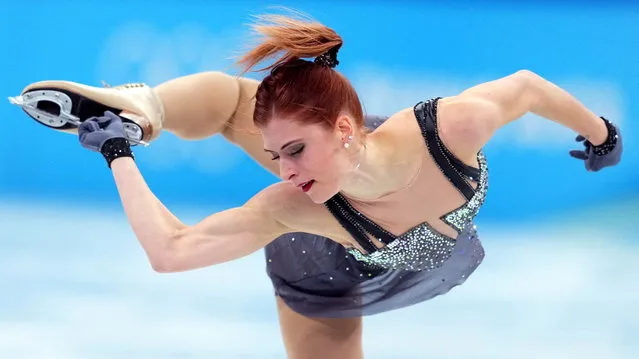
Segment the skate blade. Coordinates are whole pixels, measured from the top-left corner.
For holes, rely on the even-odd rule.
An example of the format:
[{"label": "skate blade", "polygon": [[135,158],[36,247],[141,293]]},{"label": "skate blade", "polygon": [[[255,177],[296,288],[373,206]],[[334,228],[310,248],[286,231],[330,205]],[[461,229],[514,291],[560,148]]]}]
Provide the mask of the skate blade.
[{"label": "skate blade", "polygon": [[[72,108],[73,104],[71,98],[65,93],[53,90],[36,90],[19,96],[7,97],[10,103],[20,107],[33,119],[48,127],[55,129],[67,129],[80,126],[84,120],[72,114]],[[130,122],[123,122],[125,132],[125,136],[133,145],[138,145],[149,146],[147,142],[141,140],[142,134],[141,128],[137,124]]]}]

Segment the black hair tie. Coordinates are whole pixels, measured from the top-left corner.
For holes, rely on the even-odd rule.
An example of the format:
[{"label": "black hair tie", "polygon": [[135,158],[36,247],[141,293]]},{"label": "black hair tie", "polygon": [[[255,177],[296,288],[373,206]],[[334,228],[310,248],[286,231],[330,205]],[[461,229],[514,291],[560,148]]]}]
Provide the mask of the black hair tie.
[{"label": "black hair tie", "polygon": [[314,63],[331,68],[335,68],[339,63],[337,59],[337,54],[341,46],[341,44],[330,49],[323,54],[315,58]]}]

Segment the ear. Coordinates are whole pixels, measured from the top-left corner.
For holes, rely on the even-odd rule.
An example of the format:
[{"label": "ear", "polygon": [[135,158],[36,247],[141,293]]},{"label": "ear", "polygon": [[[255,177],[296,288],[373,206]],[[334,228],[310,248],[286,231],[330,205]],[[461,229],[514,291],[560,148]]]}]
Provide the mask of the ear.
[{"label": "ear", "polygon": [[350,136],[354,136],[355,132],[355,127],[352,119],[345,115],[339,115],[338,119],[337,117],[335,128],[336,134],[342,141],[346,141]]}]

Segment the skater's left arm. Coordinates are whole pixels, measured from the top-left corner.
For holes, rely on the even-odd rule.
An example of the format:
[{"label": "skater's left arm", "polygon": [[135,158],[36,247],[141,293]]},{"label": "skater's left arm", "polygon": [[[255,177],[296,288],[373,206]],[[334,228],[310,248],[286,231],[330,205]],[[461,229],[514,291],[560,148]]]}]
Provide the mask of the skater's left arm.
[{"label": "skater's left arm", "polygon": [[[438,121],[442,139],[460,159],[472,159],[489,140],[498,129],[530,112],[565,126],[584,136],[591,143],[596,146],[606,142],[608,130],[604,121],[565,90],[536,74],[525,69],[507,76],[493,81],[483,83],[470,88],[455,96],[440,100],[438,108]],[[540,143],[545,140],[540,138]]]}]

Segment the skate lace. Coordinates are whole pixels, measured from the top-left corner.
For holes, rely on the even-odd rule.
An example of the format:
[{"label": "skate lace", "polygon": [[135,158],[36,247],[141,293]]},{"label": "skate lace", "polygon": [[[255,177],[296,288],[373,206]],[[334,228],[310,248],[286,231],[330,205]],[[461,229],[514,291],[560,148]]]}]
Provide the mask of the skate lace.
[{"label": "skate lace", "polygon": [[122,89],[135,88],[145,87],[147,85],[144,83],[128,83],[115,86],[112,87],[111,85],[102,80],[101,82],[104,88]]}]

